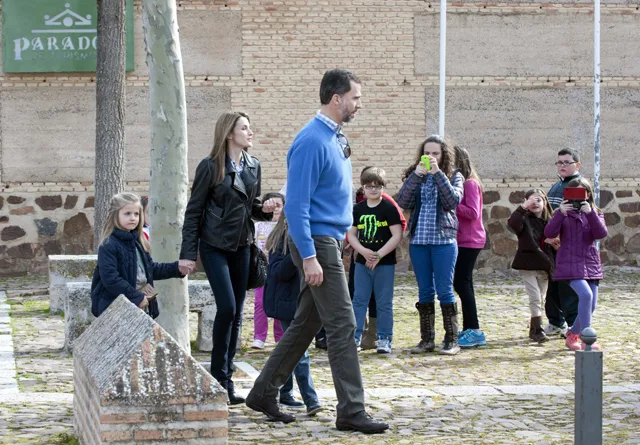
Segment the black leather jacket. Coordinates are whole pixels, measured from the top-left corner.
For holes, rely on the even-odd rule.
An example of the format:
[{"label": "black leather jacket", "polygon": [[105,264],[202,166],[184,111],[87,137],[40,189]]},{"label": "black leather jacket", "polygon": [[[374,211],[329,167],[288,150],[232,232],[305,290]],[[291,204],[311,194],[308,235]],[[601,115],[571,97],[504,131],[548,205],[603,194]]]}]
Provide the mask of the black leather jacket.
[{"label": "black leather jacket", "polygon": [[196,260],[199,240],[222,250],[233,251],[252,242],[253,219],[264,221],[271,220],[273,213],[264,213],[260,199],[261,189],[261,168],[258,160],[243,151],[244,167],[242,174],[236,174],[227,155],[225,165],[225,175],[223,181],[215,186],[212,185],[216,166],[210,156],[202,160],[196,170],[189,202],[186,209],[182,235],[181,259]]}]

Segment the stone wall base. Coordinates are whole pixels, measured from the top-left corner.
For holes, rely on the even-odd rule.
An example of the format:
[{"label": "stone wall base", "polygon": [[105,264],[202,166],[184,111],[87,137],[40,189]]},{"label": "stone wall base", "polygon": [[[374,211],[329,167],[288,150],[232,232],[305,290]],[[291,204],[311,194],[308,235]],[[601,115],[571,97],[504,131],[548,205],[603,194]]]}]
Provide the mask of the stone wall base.
[{"label": "stone wall base", "polygon": [[[33,187],[7,187],[0,194],[0,276],[47,275],[47,255],[81,255],[93,253],[93,210],[94,200],[92,183],[66,183],[59,187],[49,186],[38,187],[38,191],[32,191]],[[604,183],[601,192],[601,205],[610,234],[601,245],[603,264],[638,266],[640,260],[640,182],[619,180]],[[525,191],[536,186],[548,191],[552,183],[544,181],[512,182],[487,180],[485,184],[483,218],[487,234],[487,243],[478,260],[478,266],[487,270],[508,268],[516,249],[516,238],[507,228],[506,221],[511,213],[523,200]],[[401,245],[399,257],[399,270],[406,270],[408,262],[408,244],[405,240]],[[141,195],[148,195],[148,183],[128,183],[128,190]]]}]

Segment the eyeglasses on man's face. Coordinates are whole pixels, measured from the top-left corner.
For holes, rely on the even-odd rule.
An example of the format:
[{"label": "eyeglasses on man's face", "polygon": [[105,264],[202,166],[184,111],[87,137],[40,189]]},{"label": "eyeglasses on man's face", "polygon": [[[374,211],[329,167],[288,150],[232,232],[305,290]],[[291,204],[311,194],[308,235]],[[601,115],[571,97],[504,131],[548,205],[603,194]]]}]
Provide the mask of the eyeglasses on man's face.
[{"label": "eyeglasses on man's face", "polygon": [[575,161],[559,161],[555,162],[556,167],[567,166],[578,163]]},{"label": "eyeglasses on man's face", "polygon": [[365,190],[372,191],[378,191],[383,189],[383,186],[379,185],[365,185],[364,188]]},{"label": "eyeglasses on man's face", "polygon": [[337,137],[345,158],[349,158],[351,155],[351,149],[348,141],[345,135],[341,133],[338,133]]}]

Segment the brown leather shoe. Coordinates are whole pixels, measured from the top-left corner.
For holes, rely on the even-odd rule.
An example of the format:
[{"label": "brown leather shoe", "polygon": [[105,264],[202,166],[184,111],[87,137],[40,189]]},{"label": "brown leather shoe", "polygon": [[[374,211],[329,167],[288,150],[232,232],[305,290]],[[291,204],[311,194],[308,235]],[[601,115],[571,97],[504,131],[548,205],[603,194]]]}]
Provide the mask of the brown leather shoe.
[{"label": "brown leather shoe", "polygon": [[281,411],[275,398],[273,399],[263,397],[259,397],[250,392],[246,399],[246,405],[250,408],[266,415],[270,420],[285,423],[285,424],[290,423],[296,420],[295,416]]},{"label": "brown leather shoe", "polygon": [[336,428],[339,430],[351,430],[361,432],[367,434],[373,434],[382,433],[390,427],[387,423],[375,421],[366,411],[362,411],[351,417],[339,417],[336,421]]}]

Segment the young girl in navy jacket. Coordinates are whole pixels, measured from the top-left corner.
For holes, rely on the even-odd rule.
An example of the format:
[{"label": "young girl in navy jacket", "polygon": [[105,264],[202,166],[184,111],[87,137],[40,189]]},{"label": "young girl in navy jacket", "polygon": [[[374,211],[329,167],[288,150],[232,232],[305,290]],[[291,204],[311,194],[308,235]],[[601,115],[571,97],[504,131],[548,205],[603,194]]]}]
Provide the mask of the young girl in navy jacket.
[{"label": "young girl in navy jacket", "polygon": [[101,241],[98,251],[98,263],[95,269],[92,284],[92,313],[96,317],[103,313],[112,302],[122,293],[134,304],[148,313],[153,319],[159,315],[158,303],[155,298],[156,293],[153,287],[154,280],[173,278],[182,278],[190,272],[189,267],[176,261],[172,263],[154,263],[149,253],[150,245],[142,230],[144,222],[142,215],[143,211],[140,198],[133,193],[121,193],[112,197],[108,214],[102,233]]}]

